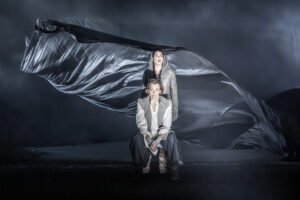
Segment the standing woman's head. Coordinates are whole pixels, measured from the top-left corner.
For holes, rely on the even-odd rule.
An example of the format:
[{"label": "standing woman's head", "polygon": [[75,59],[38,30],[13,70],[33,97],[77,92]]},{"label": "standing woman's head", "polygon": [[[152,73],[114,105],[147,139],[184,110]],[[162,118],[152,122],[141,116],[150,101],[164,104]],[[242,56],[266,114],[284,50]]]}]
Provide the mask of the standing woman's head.
[{"label": "standing woman's head", "polygon": [[167,60],[165,55],[162,49],[156,49],[152,51],[150,58],[150,60],[148,68],[149,70],[153,71],[153,77],[160,79],[160,78],[162,71],[166,70],[167,64]]},{"label": "standing woman's head", "polygon": [[157,49],[153,51],[151,56],[152,56],[153,63],[153,67],[158,66],[162,66],[164,62],[165,56],[162,50],[161,49]]}]

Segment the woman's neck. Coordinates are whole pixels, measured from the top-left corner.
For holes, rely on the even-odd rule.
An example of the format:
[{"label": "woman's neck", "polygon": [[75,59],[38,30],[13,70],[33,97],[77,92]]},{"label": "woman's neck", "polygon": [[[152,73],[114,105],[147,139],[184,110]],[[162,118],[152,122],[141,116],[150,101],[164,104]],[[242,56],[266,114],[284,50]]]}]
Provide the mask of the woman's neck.
[{"label": "woman's neck", "polygon": [[151,104],[157,104],[158,100],[159,99],[152,99],[150,100]]},{"label": "woman's neck", "polygon": [[158,78],[160,74],[162,69],[162,65],[155,65],[154,70],[154,72],[157,78]]}]

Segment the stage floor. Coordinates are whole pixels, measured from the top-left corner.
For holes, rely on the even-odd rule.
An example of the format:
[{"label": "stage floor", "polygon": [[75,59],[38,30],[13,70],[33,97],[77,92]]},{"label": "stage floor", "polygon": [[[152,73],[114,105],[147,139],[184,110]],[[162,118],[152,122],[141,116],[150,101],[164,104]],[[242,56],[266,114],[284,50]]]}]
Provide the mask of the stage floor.
[{"label": "stage floor", "polygon": [[[68,146],[42,147],[28,147],[27,149],[40,156],[38,157],[39,161],[48,162],[86,162],[109,163],[131,163],[131,156],[129,148],[129,141],[121,141],[119,142],[113,142],[93,144]],[[191,143],[180,141],[180,145],[183,159],[185,163],[230,163],[249,163],[247,162],[264,163],[279,162],[283,156],[271,153],[271,152],[263,150],[249,149],[238,150],[222,149],[202,149]]]},{"label": "stage floor", "polygon": [[283,162],[279,160],[283,157],[261,150],[202,150],[196,147],[182,145],[184,165],[180,168],[181,180],[174,182],[170,181],[167,175],[159,175],[157,162],[153,161],[150,175],[136,179],[128,147],[128,142],[119,142],[72,146],[48,147],[38,148],[30,147],[29,150],[37,155],[36,159],[29,162],[0,165],[0,191],[3,196],[7,194],[11,197],[33,197],[41,199],[72,199],[77,198],[84,199],[92,197],[100,199],[193,199],[209,200],[220,199],[253,200],[300,199],[300,162]]}]

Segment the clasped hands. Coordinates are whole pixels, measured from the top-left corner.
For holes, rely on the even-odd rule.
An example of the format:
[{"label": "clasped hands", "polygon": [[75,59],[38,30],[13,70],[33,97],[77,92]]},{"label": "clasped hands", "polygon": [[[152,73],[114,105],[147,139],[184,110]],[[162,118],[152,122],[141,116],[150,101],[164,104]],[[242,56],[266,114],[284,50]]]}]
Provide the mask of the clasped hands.
[{"label": "clasped hands", "polygon": [[[150,147],[151,151],[155,152],[157,150],[158,146],[158,145],[160,142],[160,137],[157,137],[157,138],[153,140],[150,144]],[[147,140],[148,141],[152,139],[152,138],[149,134],[145,134],[147,135],[145,136]]]}]

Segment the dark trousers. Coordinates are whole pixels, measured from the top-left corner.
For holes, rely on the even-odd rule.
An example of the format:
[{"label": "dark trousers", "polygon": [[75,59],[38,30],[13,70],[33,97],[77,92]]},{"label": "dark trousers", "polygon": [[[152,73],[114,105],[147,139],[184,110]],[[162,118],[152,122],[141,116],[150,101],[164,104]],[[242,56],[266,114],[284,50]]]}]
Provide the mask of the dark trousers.
[{"label": "dark trousers", "polygon": [[[149,159],[151,153],[149,149],[145,146],[144,137],[141,133],[138,132],[138,133],[133,136],[130,143],[130,149],[132,154],[132,158],[135,165],[144,167],[146,166]],[[178,141],[174,132],[170,132],[166,140],[161,140],[160,144],[166,152],[167,158],[167,162],[171,164],[172,165],[176,165],[180,159],[181,159],[179,150]]]}]

